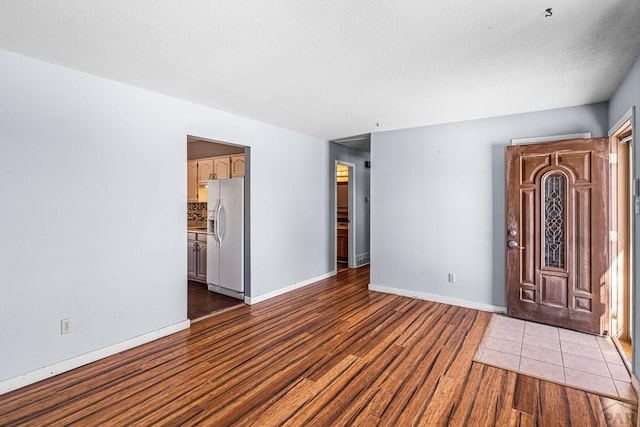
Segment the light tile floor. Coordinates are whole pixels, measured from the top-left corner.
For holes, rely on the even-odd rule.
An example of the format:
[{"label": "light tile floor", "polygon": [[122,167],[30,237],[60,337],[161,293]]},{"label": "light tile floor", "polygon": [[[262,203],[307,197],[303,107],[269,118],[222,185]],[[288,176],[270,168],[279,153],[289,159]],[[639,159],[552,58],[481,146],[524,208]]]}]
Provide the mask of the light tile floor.
[{"label": "light tile floor", "polygon": [[596,336],[499,315],[494,315],[474,359],[475,361],[587,391],[636,403],[637,398],[631,384],[631,378],[617,350],[609,337]]}]

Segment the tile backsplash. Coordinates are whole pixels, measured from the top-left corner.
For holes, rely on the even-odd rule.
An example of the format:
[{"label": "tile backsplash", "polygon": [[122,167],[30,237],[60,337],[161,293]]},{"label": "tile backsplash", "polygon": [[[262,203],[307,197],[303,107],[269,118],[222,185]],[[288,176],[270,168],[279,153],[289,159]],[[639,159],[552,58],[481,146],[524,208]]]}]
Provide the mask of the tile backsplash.
[{"label": "tile backsplash", "polygon": [[207,203],[189,202],[187,209],[187,217],[188,221],[204,222],[206,221],[207,207]]}]

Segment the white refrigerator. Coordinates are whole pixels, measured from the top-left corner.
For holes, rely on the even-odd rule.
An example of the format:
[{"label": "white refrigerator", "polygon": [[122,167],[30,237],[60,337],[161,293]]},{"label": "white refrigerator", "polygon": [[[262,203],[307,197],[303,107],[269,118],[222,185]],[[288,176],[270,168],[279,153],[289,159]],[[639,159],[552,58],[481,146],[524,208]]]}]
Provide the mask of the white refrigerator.
[{"label": "white refrigerator", "polygon": [[244,299],[244,178],[238,177],[228,179],[208,180],[207,229],[207,282],[209,290],[239,299]]}]

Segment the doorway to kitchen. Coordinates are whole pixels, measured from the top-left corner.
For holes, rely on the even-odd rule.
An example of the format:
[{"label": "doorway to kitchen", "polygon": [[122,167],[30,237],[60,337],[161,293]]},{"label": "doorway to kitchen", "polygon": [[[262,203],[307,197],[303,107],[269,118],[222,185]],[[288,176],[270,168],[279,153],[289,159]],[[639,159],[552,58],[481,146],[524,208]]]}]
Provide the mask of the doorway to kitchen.
[{"label": "doorway to kitchen", "polygon": [[355,190],[356,186],[355,173],[355,164],[340,160],[336,160],[334,173],[335,179],[335,219],[334,224],[336,224],[336,270],[341,267],[356,268],[356,230],[357,228],[355,206]]},{"label": "doorway to kitchen", "polygon": [[193,322],[233,308],[243,304],[244,293],[249,284],[248,234],[249,184],[249,147],[192,136],[187,136],[187,316]]}]

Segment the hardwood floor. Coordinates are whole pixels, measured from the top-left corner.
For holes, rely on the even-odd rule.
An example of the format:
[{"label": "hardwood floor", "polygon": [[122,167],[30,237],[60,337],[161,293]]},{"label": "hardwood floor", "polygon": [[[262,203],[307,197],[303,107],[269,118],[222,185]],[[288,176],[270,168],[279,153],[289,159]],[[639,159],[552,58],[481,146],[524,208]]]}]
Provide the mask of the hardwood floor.
[{"label": "hardwood floor", "polygon": [[189,329],[0,397],[0,426],[27,425],[241,425],[245,426],[298,425],[461,425],[623,425],[636,419],[636,410],[632,405],[472,362],[472,358],[490,318],[490,313],[368,291],[369,268],[341,271],[337,276],[252,306],[242,306],[198,322]]},{"label": "hardwood floor", "polygon": [[188,283],[188,297],[187,316],[192,322],[219,311],[225,310],[235,306],[242,305],[243,301],[213,292],[209,291],[206,284],[190,280]]}]

